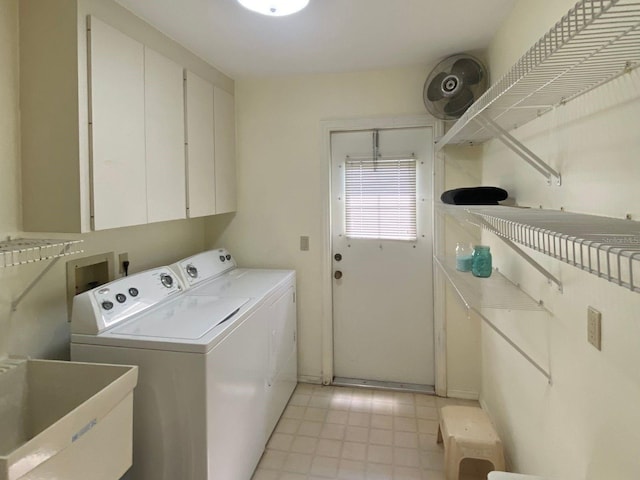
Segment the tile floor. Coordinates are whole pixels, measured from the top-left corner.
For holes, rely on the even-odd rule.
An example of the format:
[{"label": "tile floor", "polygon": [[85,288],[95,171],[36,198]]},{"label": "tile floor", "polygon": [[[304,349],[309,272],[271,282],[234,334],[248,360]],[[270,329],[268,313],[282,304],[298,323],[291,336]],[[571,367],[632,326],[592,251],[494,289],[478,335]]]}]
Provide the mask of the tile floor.
[{"label": "tile floor", "polygon": [[252,480],[325,480],[329,479],[352,480],[444,480],[443,465],[443,446],[436,443],[439,407],[449,404],[478,404],[474,402],[438,398],[430,395],[378,390],[299,384],[270,439]]}]

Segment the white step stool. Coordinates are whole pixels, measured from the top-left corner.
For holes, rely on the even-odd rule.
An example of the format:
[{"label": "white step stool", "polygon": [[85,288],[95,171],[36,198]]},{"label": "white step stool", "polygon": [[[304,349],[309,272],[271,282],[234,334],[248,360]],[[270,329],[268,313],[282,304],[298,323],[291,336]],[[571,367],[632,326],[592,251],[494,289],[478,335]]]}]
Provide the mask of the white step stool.
[{"label": "white step stool", "polygon": [[505,470],[505,464],[502,444],[488,416],[481,408],[461,406],[446,406],[440,409],[440,418],[437,443],[443,442],[445,451],[445,474],[447,480],[458,480],[461,461],[465,458],[470,458],[490,461],[495,470]]}]

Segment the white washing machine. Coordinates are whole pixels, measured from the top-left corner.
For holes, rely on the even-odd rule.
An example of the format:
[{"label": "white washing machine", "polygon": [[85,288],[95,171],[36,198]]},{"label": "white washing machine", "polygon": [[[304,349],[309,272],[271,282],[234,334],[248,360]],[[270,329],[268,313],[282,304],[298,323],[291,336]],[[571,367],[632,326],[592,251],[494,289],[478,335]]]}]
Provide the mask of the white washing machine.
[{"label": "white washing machine", "polygon": [[270,396],[268,367],[269,362],[271,311],[260,296],[187,295],[181,279],[167,266],[120,279],[79,295],[73,301],[71,359],[85,361],[139,365],[139,382],[134,394],[134,461],[128,477],[136,480],[215,479],[249,480],[264,448]]},{"label": "white washing machine", "polygon": [[214,249],[179,261],[170,267],[180,276],[187,287],[186,295],[197,296],[213,296],[221,298],[249,297],[256,300],[256,306],[267,310],[269,342],[268,340],[267,403],[267,414],[265,428],[265,444],[271,434],[297,383],[297,331],[295,270],[257,269],[238,268],[234,259],[226,249]]}]

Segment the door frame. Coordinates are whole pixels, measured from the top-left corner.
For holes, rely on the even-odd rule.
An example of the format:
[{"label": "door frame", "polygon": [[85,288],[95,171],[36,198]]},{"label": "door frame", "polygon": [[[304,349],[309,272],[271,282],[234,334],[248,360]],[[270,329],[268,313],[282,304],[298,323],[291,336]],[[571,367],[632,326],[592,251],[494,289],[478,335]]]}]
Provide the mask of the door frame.
[{"label": "door frame", "polygon": [[[428,115],[412,115],[408,116],[377,117],[325,120],[320,121],[321,135],[321,155],[324,160],[323,171],[326,196],[322,208],[322,226],[323,232],[321,245],[322,259],[322,381],[323,385],[331,385],[334,376],[333,347],[333,294],[331,250],[332,246],[331,233],[331,198],[332,194],[331,183],[331,133],[342,132],[381,129],[423,127],[433,128],[433,139],[439,139],[444,133],[443,121],[439,121]],[[437,396],[447,396],[446,361],[445,284],[434,263],[433,270],[434,333],[435,389]],[[435,203],[444,189],[444,155],[442,151],[436,152],[434,147],[433,154],[432,177],[433,182],[432,197],[432,209],[436,208]],[[442,229],[435,231],[436,214],[433,210],[431,230],[434,252],[439,242]]]}]

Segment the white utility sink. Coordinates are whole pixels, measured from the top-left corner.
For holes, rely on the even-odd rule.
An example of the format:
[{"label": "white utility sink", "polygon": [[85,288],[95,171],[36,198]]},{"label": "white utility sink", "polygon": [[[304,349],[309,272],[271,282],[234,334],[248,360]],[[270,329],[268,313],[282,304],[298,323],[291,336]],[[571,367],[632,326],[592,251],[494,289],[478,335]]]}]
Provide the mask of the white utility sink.
[{"label": "white utility sink", "polygon": [[137,383],[138,367],[41,360],[0,360],[0,480],[62,479],[67,480],[118,480],[132,464],[132,411],[133,389]]}]

